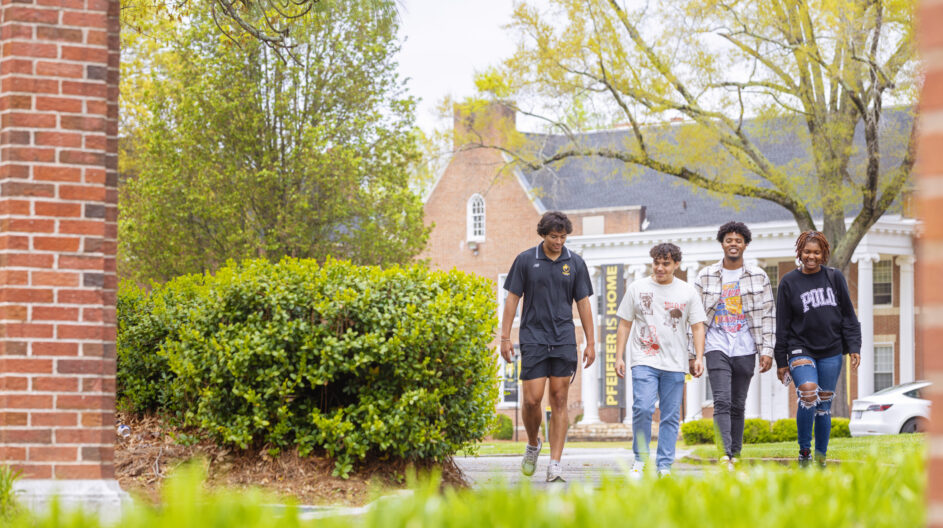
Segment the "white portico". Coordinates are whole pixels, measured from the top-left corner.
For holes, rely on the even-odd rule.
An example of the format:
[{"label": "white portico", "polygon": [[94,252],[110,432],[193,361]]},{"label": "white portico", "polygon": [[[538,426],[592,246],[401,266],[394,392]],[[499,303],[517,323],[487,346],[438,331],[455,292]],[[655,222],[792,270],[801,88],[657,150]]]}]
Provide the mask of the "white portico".
[{"label": "white portico", "polygon": [[[862,324],[862,363],[857,372],[857,397],[869,396],[875,389],[876,381],[883,386],[889,379],[899,383],[914,380],[914,234],[917,227],[916,220],[895,215],[886,215],[873,226],[859,244],[851,260],[857,275],[849,271],[849,285],[857,294],[856,309]],[[629,283],[650,274],[649,248],[661,242],[672,242],[682,249],[682,269],[690,280],[704,267],[720,260],[722,254],[716,235],[717,226],[676,229],[666,229],[629,233],[574,236],[567,241],[568,247],[580,253],[590,269],[597,294],[602,292],[600,280],[602,266],[623,265],[623,277]],[[777,221],[764,223],[748,223],[754,238],[745,253],[746,261],[766,269],[775,288],[781,274],[794,267],[795,256],[794,243],[800,232],[793,221]],[[774,420],[790,416],[789,403],[796,396],[776,379],[775,368],[761,375],[757,372],[751,383],[746,409],[747,418],[759,417]],[[583,423],[599,423],[601,360],[582,372]],[[712,402],[706,376],[687,382],[684,420],[698,419]],[[631,384],[627,383],[625,394],[626,424],[631,424]],[[604,340],[597,337],[597,357],[603,357]],[[603,331],[601,315],[596,311],[596,329]],[[886,324],[891,316],[897,324]]]}]

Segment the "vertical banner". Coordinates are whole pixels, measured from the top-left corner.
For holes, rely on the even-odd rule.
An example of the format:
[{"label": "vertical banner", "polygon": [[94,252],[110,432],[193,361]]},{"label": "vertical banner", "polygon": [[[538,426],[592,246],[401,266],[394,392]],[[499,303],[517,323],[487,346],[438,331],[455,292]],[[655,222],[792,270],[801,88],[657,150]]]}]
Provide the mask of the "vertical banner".
[{"label": "vertical banner", "polygon": [[623,265],[602,265],[603,285],[603,295],[602,312],[603,316],[602,339],[604,346],[603,368],[601,390],[600,407],[623,407],[625,403],[625,384],[623,379],[619,378],[616,372],[617,350],[616,344],[618,323],[617,310],[624,293]]}]

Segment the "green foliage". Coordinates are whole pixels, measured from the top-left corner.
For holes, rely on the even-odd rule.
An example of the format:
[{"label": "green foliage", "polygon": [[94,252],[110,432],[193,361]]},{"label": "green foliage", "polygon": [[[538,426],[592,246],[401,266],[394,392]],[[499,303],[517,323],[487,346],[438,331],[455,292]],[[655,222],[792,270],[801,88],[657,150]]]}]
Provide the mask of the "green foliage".
[{"label": "green foliage", "polygon": [[0,465],[0,520],[10,519],[17,514],[20,508],[16,499],[14,487],[15,481],[20,477],[20,471],[15,470],[6,465]]},{"label": "green foliage", "polygon": [[830,438],[850,438],[851,436],[849,425],[850,421],[848,418],[832,417],[831,422],[831,427]]},{"label": "green foliage", "polygon": [[795,418],[786,418],[784,419],[780,419],[773,423],[772,430],[773,437],[772,442],[786,442],[795,441],[798,439],[797,424]]},{"label": "green foliage", "polygon": [[[421,265],[383,269],[330,260],[320,267],[314,260],[285,259],[276,265],[261,259],[226,265],[214,275],[189,275],[155,287],[147,296],[134,289],[121,290],[133,315],[121,314],[119,342],[119,397],[134,411],[152,410],[166,404],[187,425],[198,427],[221,443],[246,448],[250,446],[297,447],[302,456],[319,449],[336,459],[336,473],[346,476],[356,463],[371,454],[413,460],[441,460],[487,435],[492,427],[497,396],[496,367],[490,345],[496,324],[492,282],[457,271],[431,271]],[[133,361],[140,354],[150,359]]]},{"label": "green foliage", "polygon": [[496,422],[491,436],[496,440],[511,440],[513,437],[513,424],[511,419],[507,416],[499,413],[496,417]]},{"label": "green foliage", "polygon": [[[685,528],[695,524],[700,528],[784,528],[796,526],[797,504],[808,518],[830,527],[898,528],[925,525],[925,463],[922,455],[893,455],[873,453],[865,463],[835,465],[816,473],[814,479],[806,472],[774,464],[755,467],[732,473],[720,469],[703,478],[678,476],[637,482],[614,477],[605,479],[599,487],[586,487],[576,484],[560,489],[546,490],[525,485],[515,487],[497,486],[483,490],[445,489],[434,478],[413,482],[413,494],[382,499],[357,518],[341,514],[305,522],[300,520],[298,508],[272,509],[270,499],[254,492],[208,492],[195,470],[176,475],[167,484],[160,508],[137,504],[123,517],[120,528],[177,528],[185,526],[244,528],[316,526],[326,528],[426,528],[460,528],[540,526],[560,528],[646,526]],[[99,523],[90,518],[67,518],[54,509],[42,519],[23,517],[13,521],[11,528],[99,528]],[[720,505],[759,505],[763,507],[716,507]]]},{"label": "green foliage", "polygon": [[[665,0],[657,2],[619,2],[612,0],[544,0],[516,2],[510,29],[519,45],[501,65],[479,72],[476,84],[481,98],[502,103],[512,101],[559,139],[554,150],[529,135],[511,130],[497,137],[508,141],[489,141],[489,131],[480,128],[465,136],[472,143],[507,147],[522,166],[555,168],[574,157],[608,161],[604,166],[625,165],[624,175],[644,166],[725,198],[725,205],[739,207],[741,196],[767,200],[791,212],[801,230],[822,229],[832,244],[830,263],[843,269],[870,226],[885,212],[899,210],[898,195],[909,186],[915,136],[910,121],[891,117],[886,109],[901,104],[913,117],[920,77],[914,42],[914,1],[862,2],[843,0],[786,3],[770,0],[735,3],[712,0]],[[608,127],[631,128],[605,142],[587,141],[578,133]],[[788,143],[802,154],[789,157],[773,145]]]},{"label": "green foliage", "polygon": [[172,386],[175,375],[170,369],[165,355],[160,352],[160,348],[165,341],[176,339],[191,309],[196,309],[201,302],[206,302],[202,276],[192,275],[178,278],[171,287],[156,286],[149,293],[127,281],[121,283],[117,299],[117,365],[116,382],[119,408],[139,413],[160,411],[165,414],[171,414],[178,409]]},{"label": "green foliage", "polygon": [[770,423],[768,420],[757,418],[746,419],[744,425],[744,431],[743,444],[766,443],[774,441]]},{"label": "green foliage", "polygon": [[315,10],[293,21],[290,43],[295,60],[282,61],[272,49],[249,37],[236,41],[221,35],[210,4],[195,4],[177,23],[155,22],[143,31],[124,31],[120,170],[122,174],[119,225],[119,272],[141,284],[219,268],[228,260],[263,257],[276,262],[282,257],[343,258],[362,264],[404,263],[423,249],[429,230],[423,224],[421,199],[408,185],[421,151],[413,122],[415,104],[397,75],[394,55],[398,50],[395,17],[379,16],[368,1],[332,2],[331,9]]},{"label": "green foliage", "polygon": [[712,419],[699,419],[701,420],[687,421],[681,425],[681,434],[685,443],[689,445],[709,443],[714,443],[714,423]]}]

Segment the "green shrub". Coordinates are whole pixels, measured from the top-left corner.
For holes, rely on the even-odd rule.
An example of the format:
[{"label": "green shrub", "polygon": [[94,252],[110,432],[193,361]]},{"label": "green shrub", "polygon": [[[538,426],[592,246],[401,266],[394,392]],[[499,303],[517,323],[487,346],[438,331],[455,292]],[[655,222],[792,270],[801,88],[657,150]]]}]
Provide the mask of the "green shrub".
[{"label": "green shrub", "polygon": [[850,420],[848,418],[832,417],[831,422],[831,427],[830,438],[849,438],[851,437],[849,425]]},{"label": "green shrub", "polygon": [[702,419],[683,423],[681,427],[681,432],[684,442],[689,445],[711,443],[715,441],[714,423],[712,419]]},{"label": "green shrub", "polygon": [[491,436],[496,440],[511,440],[513,437],[513,424],[511,418],[503,414],[498,414],[496,417],[496,422]]},{"label": "green shrub", "polygon": [[177,339],[181,329],[186,322],[190,311],[206,301],[202,275],[191,275],[178,278],[171,285],[155,286],[149,293],[131,283],[122,283],[117,296],[117,365],[116,382],[118,405],[121,409],[136,413],[155,412],[170,413],[178,409],[173,387],[175,376],[161,350],[164,343]]},{"label": "green shrub", "polygon": [[496,367],[491,346],[496,323],[492,281],[457,271],[432,271],[424,266],[377,268],[330,260],[322,266],[311,260],[285,259],[276,265],[261,259],[225,266],[214,275],[182,277],[153,288],[149,294],[124,289],[119,339],[122,398],[136,411],[162,406],[178,412],[185,425],[196,426],[221,443],[246,448],[250,446],[296,447],[303,456],[316,449],[335,457],[337,474],[347,475],[355,463],[371,454],[411,460],[441,460],[490,433],[497,396]]},{"label": "green shrub", "polygon": [[773,442],[783,442],[796,441],[798,437],[796,420],[793,418],[784,418],[776,421],[772,427]]},{"label": "green shrub", "polygon": [[771,428],[770,422],[764,419],[757,418],[745,419],[744,427],[743,444],[769,443],[773,441],[773,434]]}]

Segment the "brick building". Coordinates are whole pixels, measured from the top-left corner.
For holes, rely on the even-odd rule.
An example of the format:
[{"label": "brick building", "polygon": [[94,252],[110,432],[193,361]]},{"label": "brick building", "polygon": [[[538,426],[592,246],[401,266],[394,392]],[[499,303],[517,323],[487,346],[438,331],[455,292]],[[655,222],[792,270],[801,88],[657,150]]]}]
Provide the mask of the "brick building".
[{"label": "brick building", "polygon": [[40,507],[55,491],[63,505],[80,504],[115,515],[122,493],[114,477],[115,332],[118,78],[119,54],[118,0],[4,0],[0,6],[0,233],[0,461],[23,472],[17,485],[23,503]]},{"label": "brick building", "polygon": [[[917,151],[918,209],[925,226],[918,243],[917,275],[921,283],[917,300],[921,311],[918,323],[920,340],[926,344],[943,342],[943,33],[939,30],[943,25],[943,0],[922,0],[915,18],[918,29],[917,36],[924,65],[925,79],[920,103],[919,136]],[[928,484],[928,525],[937,528],[943,527],[943,354],[927,352],[923,366],[925,378],[935,383],[930,387],[932,403],[929,445]]]},{"label": "brick building", "polygon": [[[795,267],[794,243],[799,231],[788,211],[763,200],[738,198],[736,209],[702,190],[679,184],[677,179],[648,170],[627,168],[619,162],[584,158],[570,159],[550,169],[531,171],[507,168],[507,156],[496,150],[455,146],[456,153],[429,194],[425,205],[426,219],[435,226],[424,255],[434,266],[446,269],[456,267],[494,280],[499,318],[503,308],[503,277],[517,253],[540,242],[535,227],[543,211],[562,210],[573,220],[574,230],[566,246],[580,253],[591,269],[596,294],[597,363],[579,376],[570,392],[569,417],[583,427],[619,423],[630,425],[631,389],[614,378],[614,360],[605,353],[605,296],[607,284],[638,279],[650,273],[649,248],[659,242],[672,241],[684,252],[680,278],[694,277],[701,268],[719,260],[722,255],[715,238],[717,226],[731,219],[749,224],[755,236],[745,255],[747,260],[765,268],[775,286],[778,278]],[[863,362],[857,373],[848,373],[849,400],[891,385],[923,377],[923,361],[914,334],[914,237],[918,222],[898,212],[886,214],[866,235],[854,253],[847,278],[863,326]],[[755,376],[747,404],[747,416],[778,419],[795,413],[795,396],[776,380],[774,371]],[[487,131],[488,140],[500,142],[497,130],[513,123],[514,115],[506,106],[494,105],[480,110],[473,118],[455,114],[456,138],[468,137],[468,127]],[[685,420],[712,415],[711,395],[706,376],[687,383],[684,410]],[[513,416],[519,412],[514,366],[502,363],[500,412]],[[798,140],[767,144],[772,156],[783,162],[807,156]],[[581,140],[595,145],[619,145],[627,130],[612,130],[582,135]],[[910,113],[897,110],[886,113],[890,136],[910,127]],[[565,142],[561,137],[528,135],[528,139],[550,153]],[[626,435],[628,429],[590,427],[599,435]],[[888,152],[884,159],[898,158],[900,153]],[[619,273],[619,281],[612,281],[612,273]],[[577,329],[577,341],[582,342],[582,332]]]}]

